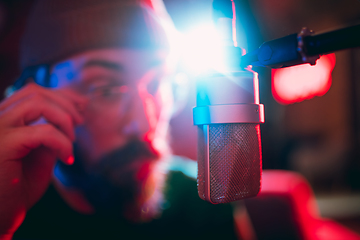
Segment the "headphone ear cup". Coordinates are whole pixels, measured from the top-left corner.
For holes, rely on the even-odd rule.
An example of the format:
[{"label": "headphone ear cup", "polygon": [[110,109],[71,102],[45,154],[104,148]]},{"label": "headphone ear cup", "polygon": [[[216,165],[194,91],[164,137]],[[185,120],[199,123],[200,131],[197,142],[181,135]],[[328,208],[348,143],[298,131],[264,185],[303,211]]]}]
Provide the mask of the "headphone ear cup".
[{"label": "headphone ear cup", "polygon": [[4,92],[5,98],[6,98],[10,97],[12,94],[27,84],[31,82],[35,82],[33,78],[34,77],[30,77],[22,79],[22,77],[21,77],[14,83],[15,84],[10,86],[5,89],[5,94]]},{"label": "headphone ear cup", "polygon": [[6,98],[10,97],[17,89],[13,86],[15,85],[10,85],[12,86],[9,86],[5,89],[4,96]]},{"label": "headphone ear cup", "polygon": [[6,98],[10,97],[13,93],[21,88],[31,81],[34,82],[33,77],[31,77],[27,70],[24,70],[20,76],[14,83],[14,84],[6,88],[4,93],[5,97]]},{"label": "headphone ear cup", "polygon": [[18,90],[27,84],[31,82],[34,82],[41,86],[46,87],[51,87],[50,85],[50,81],[49,76],[50,74],[48,65],[37,65],[39,66],[34,66],[26,68],[22,73],[19,78],[15,81],[13,85],[7,87],[4,94],[6,98],[11,96],[14,92]]}]

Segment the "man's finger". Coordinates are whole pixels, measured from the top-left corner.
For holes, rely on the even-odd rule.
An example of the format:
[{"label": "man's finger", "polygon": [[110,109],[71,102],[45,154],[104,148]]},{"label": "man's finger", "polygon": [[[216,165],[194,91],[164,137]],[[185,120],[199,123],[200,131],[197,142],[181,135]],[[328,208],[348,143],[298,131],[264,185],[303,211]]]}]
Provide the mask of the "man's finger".
[{"label": "man's finger", "polygon": [[54,103],[54,104],[58,105],[74,117],[74,124],[80,124],[83,122],[83,118],[76,107],[86,105],[87,99],[79,95],[77,97],[75,93],[67,93],[67,95],[56,93],[58,92],[41,87],[34,83],[29,83],[22,89],[3,101],[0,105],[0,111],[4,111],[4,110],[12,105],[29,97],[33,95],[38,95],[43,96],[43,98]]},{"label": "man's finger", "polygon": [[64,98],[69,99],[75,104],[75,108],[81,113],[85,108],[88,103],[89,99],[83,95],[81,95],[68,88],[61,88],[59,89],[53,90],[63,96]]},{"label": "man's finger", "polygon": [[[23,158],[33,150],[43,146],[50,150],[62,161],[67,164],[72,164],[74,160],[73,155],[73,151],[72,142],[60,131],[50,124],[41,124],[43,125],[27,126],[11,129],[4,134],[3,135],[1,141],[3,149],[7,149],[2,155],[2,159],[14,160]],[[0,153],[2,152],[0,149]]]},{"label": "man's finger", "polygon": [[42,117],[46,119],[49,123],[54,125],[66,134],[72,141],[75,139],[74,126],[74,116],[72,116],[57,105],[51,102],[47,102],[41,95],[35,95],[28,98],[11,107],[3,114],[2,119],[2,123],[9,127],[18,127],[28,125]]}]

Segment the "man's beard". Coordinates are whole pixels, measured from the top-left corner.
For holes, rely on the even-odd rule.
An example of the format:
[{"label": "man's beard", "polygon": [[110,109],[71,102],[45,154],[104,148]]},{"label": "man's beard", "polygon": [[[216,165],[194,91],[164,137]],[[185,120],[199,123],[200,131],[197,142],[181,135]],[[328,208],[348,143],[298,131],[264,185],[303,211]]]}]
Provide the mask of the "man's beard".
[{"label": "man's beard", "polygon": [[159,208],[163,200],[162,189],[165,180],[166,170],[166,162],[162,156],[153,149],[146,143],[139,140],[132,140],[123,147],[116,149],[100,158],[96,163],[90,166],[84,164],[84,154],[78,146],[74,145],[75,163],[71,166],[66,165],[59,161],[56,166],[54,172],[55,174],[65,187],[74,188],[82,192],[91,205],[94,207],[96,214],[111,217],[124,217],[132,221],[148,221],[155,217],[159,212]]}]

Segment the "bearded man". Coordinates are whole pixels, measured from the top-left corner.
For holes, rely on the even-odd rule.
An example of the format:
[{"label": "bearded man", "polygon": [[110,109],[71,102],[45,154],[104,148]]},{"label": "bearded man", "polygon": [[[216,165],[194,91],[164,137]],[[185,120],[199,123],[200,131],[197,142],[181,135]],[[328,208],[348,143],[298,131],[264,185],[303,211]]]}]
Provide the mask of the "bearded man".
[{"label": "bearded man", "polygon": [[198,199],[195,181],[182,173],[170,170],[175,158],[168,147],[168,127],[171,116],[173,100],[172,95],[171,73],[167,60],[169,49],[166,33],[149,1],[121,0],[39,0],[32,10],[22,42],[21,60],[22,76],[14,85],[17,90],[0,104],[0,233],[1,239],[97,239],[101,238],[148,239],[228,239],[235,238],[231,205],[211,205]]}]

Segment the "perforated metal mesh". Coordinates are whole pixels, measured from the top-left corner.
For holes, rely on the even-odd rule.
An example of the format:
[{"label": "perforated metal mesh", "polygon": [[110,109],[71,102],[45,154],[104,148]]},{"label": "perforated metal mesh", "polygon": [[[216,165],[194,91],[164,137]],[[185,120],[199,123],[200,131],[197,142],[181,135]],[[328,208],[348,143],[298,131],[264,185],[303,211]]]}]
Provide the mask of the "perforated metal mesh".
[{"label": "perforated metal mesh", "polygon": [[205,155],[206,149],[206,145],[204,137],[204,132],[201,125],[198,128],[198,174],[197,179],[198,193],[200,198],[204,200],[205,200],[205,163],[206,153]]},{"label": "perforated metal mesh", "polygon": [[[259,124],[215,124],[209,126],[209,156],[210,178],[210,198],[213,203],[225,203],[239,200],[245,198],[254,196],[260,191],[261,171],[261,153],[260,130]],[[199,142],[199,163],[198,186],[199,196],[204,199],[204,192],[206,184],[204,178],[204,167],[206,146],[202,146]]]}]

